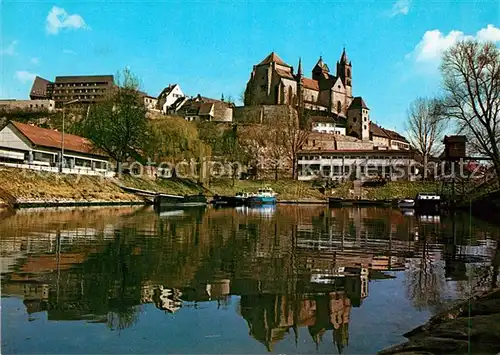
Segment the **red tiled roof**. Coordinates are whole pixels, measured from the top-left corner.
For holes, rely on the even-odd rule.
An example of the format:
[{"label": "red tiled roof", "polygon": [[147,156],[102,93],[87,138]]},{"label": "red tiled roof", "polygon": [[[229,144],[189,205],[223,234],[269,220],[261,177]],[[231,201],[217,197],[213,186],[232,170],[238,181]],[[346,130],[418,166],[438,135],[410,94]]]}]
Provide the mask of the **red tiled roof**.
[{"label": "red tiled roof", "polygon": [[385,130],[376,124],[372,122],[370,124],[370,132],[374,135],[380,137],[389,138],[389,137],[385,131]]},{"label": "red tiled roof", "polygon": [[305,88],[317,91],[319,91],[319,85],[318,81],[309,78],[305,78],[305,76],[302,80],[302,83]]},{"label": "red tiled roof", "polygon": [[278,75],[284,78],[294,79],[294,78],[290,70],[285,70],[280,68],[276,68],[276,71]]},{"label": "red tiled roof", "polygon": [[259,65],[261,65],[270,64],[274,62],[281,65],[286,66],[290,66],[284,62],[275,52],[271,52],[263,61],[258,64]]},{"label": "red tiled roof", "polygon": [[[62,136],[61,132],[56,131],[14,121],[9,122],[33,144],[38,146],[59,149],[61,148]],[[64,134],[64,150],[101,156],[107,156],[102,152],[97,150],[88,139],[78,136],[70,134]]]},{"label": "red tiled roof", "polygon": [[211,112],[212,108],[214,104],[212,103],[202,103],[200,106],[198,113],[198,115],[209,115]]}]

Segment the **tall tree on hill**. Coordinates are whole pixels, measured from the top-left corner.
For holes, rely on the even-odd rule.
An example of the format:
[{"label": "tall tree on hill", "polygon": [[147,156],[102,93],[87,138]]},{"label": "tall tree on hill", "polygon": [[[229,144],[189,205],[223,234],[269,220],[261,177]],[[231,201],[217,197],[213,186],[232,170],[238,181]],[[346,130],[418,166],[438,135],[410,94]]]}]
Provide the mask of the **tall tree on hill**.
[{"label": "tall tree on hill", "polygon": [[95,146],[108,154],[113,159],[117,162],[117,170],[120,170],[120,164],[142,150],[147,130],[146,110],[140,99],[139,90],[139,79],[126,68],[118,77],[116,89],[112,91],[108,98],[101,102],[95,104],[90,107],[88,113],[78,124],[77,131],[84,136],[88,138],[93,142]]},{"label": "tall tree on hill", "polygon": [[418,98],[411,103],[407,115],[406,128],[411,145],[422,155],[423,161],[424,178],[427,178],[428,168],[428,161],[429,157],[437,153],[440,142],[443,138],[447,123],[441,113],[440,105],[439,101],[435,99]]},{"label": "tall tree on hill", "polygon": [[475,151],[488,157],[492,160],[496,175],[496,181],[500,186],[500,49],[490,42],[484,43],[473,40],[465,40],[458,43],[445,52],[441,66],[441,70],[446,98],[444,102],[444,108],[447,115],[458,123],[459,132],[466,135],[471,146]]},{"label": "tall tree on hill", "polygon": [[[159,164],[163,163],[174,170],[172,172],[175,177],[178,173],[189,174],[198,174],[198,182],[204,182],[205,178],[203,166],[205,156],[210,156],[210,146],[202,141],[199,137],[197,126],[192,123],[187,121],[180,117],[169,117],[165,119],[151,120],[148,127],[149,136],[148,137],[145,152],[152,160]],[[191,171],[191,166],[185,164],[191,164],[191,162],[197,162],[196,171]],[[178,167],[182,170],[178,172]]]}]

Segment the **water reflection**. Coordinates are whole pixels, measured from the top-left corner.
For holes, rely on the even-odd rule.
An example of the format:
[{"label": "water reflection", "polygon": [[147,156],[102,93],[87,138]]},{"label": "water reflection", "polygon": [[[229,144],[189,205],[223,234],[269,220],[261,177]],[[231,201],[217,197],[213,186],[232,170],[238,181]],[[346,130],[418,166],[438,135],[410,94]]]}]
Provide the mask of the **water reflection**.
[{"label": "water reflection", "polygon": [[29,317],[45,311],[49,321],[84,320],[88,322],[105,324],[112,330],[134,327],[140,317],[147,317],[143,307],[150,305],[167,314],[180,314],[183,307],[197,307],[204,302],[216,302],[218,307],[227,307],[235,299],[239,315],[247,323],[249,334],[269,351],[286,338],[298,344],[302,339],[300,329],[307,329],[308,337],[316,347],[328,341],[340,353],[365,336],[359,332],[349,337],[352,308],[364,309],[364,302],[369,296],[371,283],[402,277],[406,296],[417,310],[437,310],[449,300],[464,297],[473,292],[497,285],[500,262],[498,236],[499,230],[489,225],[461,216],[427,219],[389,209],[366,208],[332,209],[321,207],[274,206],[270,208],[164,210],[158,213],[144,208],[104,208],[19,211],[0,220],[0,248],[2,255],[2,294],[22,298]]}]

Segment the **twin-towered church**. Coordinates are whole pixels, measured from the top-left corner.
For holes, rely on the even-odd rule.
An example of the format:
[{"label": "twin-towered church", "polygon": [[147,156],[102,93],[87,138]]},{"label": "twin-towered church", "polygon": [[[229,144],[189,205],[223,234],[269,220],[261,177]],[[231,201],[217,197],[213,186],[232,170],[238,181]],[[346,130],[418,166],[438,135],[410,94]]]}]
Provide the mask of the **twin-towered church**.
[{"label": "twin-towered church", "polygon": [[338,116],[347,118],[347,134],[357,137],[364,140],[369,140],[370,127],[369,110],[361,97],[353,97],[352,90],[352,65],[344,49],[339,60],[336,64],[336,75],[332,75],[328,66],[321,57],[312,70],[312,78],[304,77],[300,58],[296,74],[293,67],[284,62],[276,53],[272,52],[261,62],[253,67],[250,79],[245,90],[244,102],[246,106],[255,105],[285,105],[300,106],[307,110],[314,111],[319,111],[330,114],[334,118]]}]

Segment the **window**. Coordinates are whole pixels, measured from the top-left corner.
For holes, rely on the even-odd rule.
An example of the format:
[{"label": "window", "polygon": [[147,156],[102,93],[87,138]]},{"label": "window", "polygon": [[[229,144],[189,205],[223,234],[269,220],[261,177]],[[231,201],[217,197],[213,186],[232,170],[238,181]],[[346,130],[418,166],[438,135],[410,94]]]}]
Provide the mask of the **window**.
[{"label": "window", "polygon": [[367,129],[367,125],[364,125],[364,129],[366,130]]},{"label": "window", "polygon": [[[353,122],[356,122],[357,118],[355,117],[357,116],[353,117]],[[352,126],[351,127],[352,129]]]},{"label": "window", "polygon": [[341,101],[338,101],[337,104],[337,112],[341,112],[342,108],[342,106]]},{"label": "window", "polygon": [[351,77],[351,72],[349,68],[347,70],[347,76],[348,78]]},{"label": "window", "polygon": [[364,121],[367,122],[367,117],[364,117]]}]

